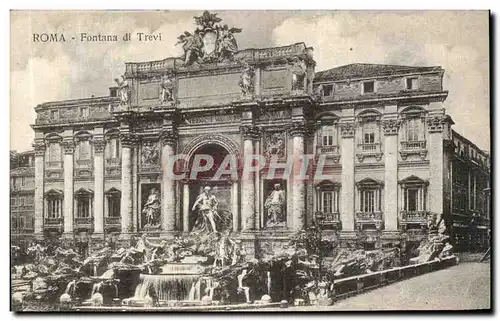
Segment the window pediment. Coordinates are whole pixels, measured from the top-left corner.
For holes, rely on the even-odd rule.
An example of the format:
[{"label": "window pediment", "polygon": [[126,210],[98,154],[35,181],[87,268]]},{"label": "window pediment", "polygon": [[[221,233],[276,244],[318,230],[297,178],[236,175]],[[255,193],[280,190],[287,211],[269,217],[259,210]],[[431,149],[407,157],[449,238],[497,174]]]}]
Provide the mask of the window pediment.
[{"label": "window pediment", "polygon": [[339,188],[340,188],[341,184],[340,183],[329,180],[324,180],[315,185],[317,189],[326,190],[335,190]]},{"label": "window pediment", "polygon": [[94,194],[93,190],[84,188],[83,187],[75,191],[75,196],[92,196]]},{"label": "window pediment", "polygon": [[362,180],[357,182],[356,185],[360,188],[379,188],[383,186],[385,184],[381,181],[370,178],[366,178]]},{"label": "window pediment", "polygon": [[58,189],[51,189],[44,193],[44,195],[47,197],[63,197],[63,191]]},{"label": "window pediment", "polygon": [[111,188],[104,193],[109,196],[117,195],[121,195],[121,191],[118,189],[114,187]]},{"label": "window pediment", "polygon": [[419,185],[419,186],[423,185],[427,186],[429,183],[429,181],[428,180],[424,180],[414,175],[411,175],[406,178],[402,180],[399,181],[399,184],[404,185]]}]

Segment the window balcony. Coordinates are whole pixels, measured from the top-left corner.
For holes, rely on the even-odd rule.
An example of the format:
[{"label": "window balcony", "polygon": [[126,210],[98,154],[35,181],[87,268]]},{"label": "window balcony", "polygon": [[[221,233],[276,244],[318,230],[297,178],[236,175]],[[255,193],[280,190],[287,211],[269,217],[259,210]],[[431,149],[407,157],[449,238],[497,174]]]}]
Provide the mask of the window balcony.
[{"label": "window balcony", "polygon": [[121,159],[119,158],[109,158],[107,159],[106,160],[106,166],[112,167],[114,166],[118,167],[121,166]]},{"label": "window balcony", "polygon": [[338,163],[340,159],[340,147],[337,145],[331,145],[329,146],[317,146],[316,151],[316,155],[327,155],[327,156],[332,158],[334,162],[334,163]]},{"label": "window balcony", "polygon": [[357,151],[356,155],[359,161],[363,162],[364,158],[370,156],[374,156],[378,162],[382,159],[381,143],[361,143],[357,145]]},{"label": "window balcony", "polygon": [[74,229],[77,230],[91,230],[93,227],[93,217],[75,217],[74,220]]},{"label": "window balcony", "polygon": [[383,227],[383,212],[357,212],[356,215],[355,225],[358,230],[371,229],[381,230]]},{"label": "window balcony", "polygon": [[331,229],[338,230],[342,229],[342,227],[340,217],[340,213],[328,213],[320,212],[323,217],[322,228],[326,230]]},{"label": "window balcony", "polygon": [[44,221],[44,230],[59,230],[61,233],[63,230],[63,225],[64,221],[62,217],[57,217],[59,218],[45,218]]},{"label": "window balcony", "polygon": [[403,160],[406,160],[409,155],[418,155],[422,158],[420,159],[425,159],[427,155],[426,142],[425,140],[421,141],[403,141],[401,142],[401,146],[400,153]]},{"label": "window balcony", "polygon": [[110,230],[119,231],[121,230],[121,217],[105,217],[105,227],[106,231],[112,231]]},{"label": "window balcony", "polygon": [[427,228],[428,223],[428,219],[429,213],[426,211],[400,211],[400,227],[402,230],[406,230],[410,228],[418,228],[423,229]]}]

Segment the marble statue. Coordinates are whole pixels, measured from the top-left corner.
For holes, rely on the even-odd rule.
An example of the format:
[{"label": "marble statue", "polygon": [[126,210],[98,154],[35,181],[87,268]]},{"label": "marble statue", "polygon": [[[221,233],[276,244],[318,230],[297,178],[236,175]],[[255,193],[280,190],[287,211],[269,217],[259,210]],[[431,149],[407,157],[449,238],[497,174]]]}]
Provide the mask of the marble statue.
[{"label": "marble statue", "polygon": [[274,189],[268,197],[265,202],[264,206],[266,213],[266,226],[269,227],[279,225],[282,223],[286,222],[285,207],[285,192],[281,188],[281,184],[275,184]]},{"label": "marble statue", "polygon": [[146,217],[146,223],[145,227],[158,227],[160,224],[160,216],[161,208],[159,194],[157,188],[152,188],[147,201],[143,208],[142,213],[144,213]]},{"label": "marble statue", "polygon": [[242,96],[251,96],[253,93],[254,88],[253,81],[253,77],[255,72],[253,67],[249,65],[245,62],[243,66],[244,66],[244,68],[241,74],[240,79],[239,85],[241,89]]},{"label": "marble statue", "polygon": [[117,78],[114,79],[116,83],[117,83],[119,87],[119,91],[120,103],[122,105],[127,105],[129,102],[129,86],[127,81],[124,75],[122,75],[121,78],[121,80]]},{"label": "marble statue", "polygon": [[168,74],[163,76],[161,80],[160,87],[161,91],[160,98],[161,103],[165,103],[170,102],[174,100],[173,96],[174,82],[174,77],[172,74]]},{"label": "marble statue", "polygon": [[192,211],[198,211],[199,215],[194,227],[193,226],[192,232],[203,233],[212,233],[217,231],[216,221],[219,217],[217,210],[219,202],[215,196],[211,194],[211,187],[206,186],[201,194],[197,198],[194,204],[193,203]]}]

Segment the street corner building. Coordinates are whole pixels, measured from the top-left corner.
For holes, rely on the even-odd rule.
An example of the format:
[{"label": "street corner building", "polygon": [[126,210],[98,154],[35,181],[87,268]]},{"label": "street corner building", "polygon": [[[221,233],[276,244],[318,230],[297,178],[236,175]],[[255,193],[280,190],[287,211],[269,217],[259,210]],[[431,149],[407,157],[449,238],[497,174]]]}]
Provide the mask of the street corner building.
[{"label": "street corner building", "polygon": [[[316,71],[312,48],[303,43],[271,48],[239,49],[235,37],[242,29],[215,26],[202,20],[194,33],[187,32],[179,38],[185,53],[183,57],[171,57],[156,61],[125,63],[123,75],[109,91],[109,96],[42,103],[34,108],[38,116],[32,127],[35,133],[34,152],[12,155],[15,165],[11,171],[12,242],[40,239],[55,240],[78,247],[84,253],[110,242],[124,247],[145,232],[151,237],[168,238],[189,233],[198,219],[193,207],[198,195],[208,186],[217,198],[219,212],[227,214],[232,237],[240,239],[250,257],[265,257],[286,247],[292,234],[312,224],[321,224],[324,236],[336,240],[342,246],[370,249],[399,245],[403,248],[415,247],[426,236],[432,221],[443,221],[457,250],[487,249],[490,229],[489,219],[490,155],[451,129],[454,123],[443,106],[448,94],[442,84],[444,71],[440,66],[425,67],[358,63]],[[228,176],[213,181],[213,174],[227,154],[242,157],[255,154],[284,163],[291,157],[313,155],[312,170],[322,162],[324,180],[296,180],[279,169],[274,177],[268,177],[269,165],[247,178]],[[193,159],[199,154],[210,155],[216,160],[212,169],[198,174],[195,179],[175,180],[165,173],[168,159],[180,153],[189,156],[177,169],[178,173],[188,173]]]}]

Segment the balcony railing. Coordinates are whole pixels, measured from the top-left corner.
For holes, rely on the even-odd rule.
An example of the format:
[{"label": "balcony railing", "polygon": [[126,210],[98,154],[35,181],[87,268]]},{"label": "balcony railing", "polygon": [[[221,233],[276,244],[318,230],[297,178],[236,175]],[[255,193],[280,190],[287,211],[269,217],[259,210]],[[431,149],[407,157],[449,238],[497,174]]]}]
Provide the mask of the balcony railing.
[{"label": "balcony railing", "polygon": [[87,159],[89,160],[78,160],[76,161],[77,167],[89,168],[93,166],[93,160],[91,159]]},{"label": "balcony railing", "polygon": [[381,230],[383,223],[383,212],[375,211],[377,212],[357,212],[356,215],[356,226],[359,230],[363,229],[366,225],[370,226],[374,226],[377,230]]},{"label": "balcony railing", "polygon": [[323,217],[322,226],[326,229],[330,228],[337,229],[341,229],[341,226],[340,215],[337,211],[337,213],[328,213],[320,212]]},{"label": "balcony railing", "polygon": [[339,146],[337,145],[333,145],[329,146],[318,146],[317,149],[317,153],[320,154],[339,154]]},{"label": "balcony railing", "polygon": [[429,212],[425,211],[401,211],[400,214],[400,223],[401,229],[405,230],[410,226],[413,228],[419,228],[423,229],[427,228]]},{"label": "balcony railing", "polygon": [[105,224],[108,225],[120,225],[121,227],[121,217],[105,217]]},{"label": "balcony railing", "polygon": [[406,151],[418,151],[426,149],[426,142],[425,140],[423,141],[402,141],[401,144],[401,150]]},{"label": "balcony railing", "polygon": [[93,217],[75,217],[74,220],[75,228],[79,229],[88,229],[92,228],[93,224]]},{"label": "balcony railing", "polygon": [[380,153],[381,151],[381,144],[379,143],[362,143],[358,144],[358,150],[363,153],[369,154],[373,154]]},{"label": "balcony railing", "polygon": [[63,222],[64,222],[62,217],[58,217],[60,218],[44,218],[44,229],[48,229],[48,230],[52,229],[56,229],[62,231],[63,227]]}]

